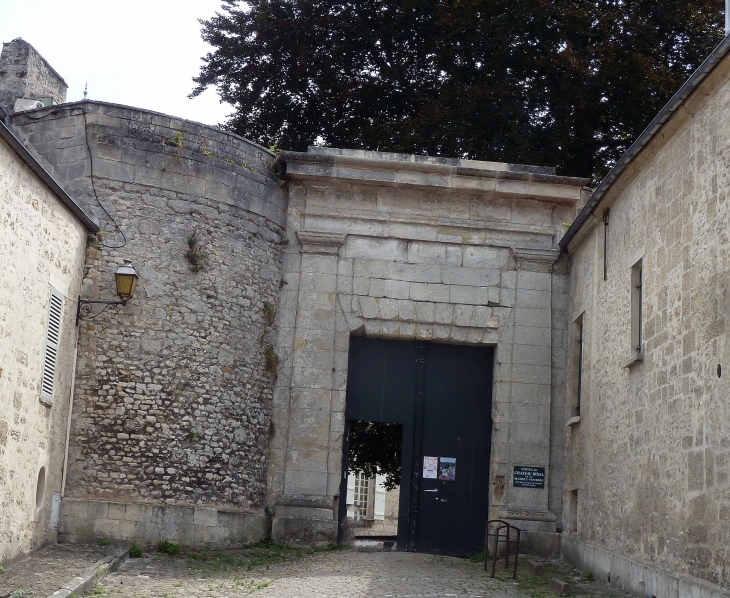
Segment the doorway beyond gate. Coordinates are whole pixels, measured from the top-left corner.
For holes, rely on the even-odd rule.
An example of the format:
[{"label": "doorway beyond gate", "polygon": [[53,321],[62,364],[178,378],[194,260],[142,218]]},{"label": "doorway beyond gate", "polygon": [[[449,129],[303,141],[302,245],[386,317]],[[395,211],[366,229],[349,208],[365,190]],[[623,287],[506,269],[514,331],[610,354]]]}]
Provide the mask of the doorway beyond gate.
[{"label": "doorway beyond gate", "polygon": [[346,406],[347,423],[343,443],[343,485],[340,492],[340,538],[346,516],[347,475],[351,424],[355,421],[386,422],[402,424],[401,482],[398,515],[398,549],[461,555],[474,554],[484,548],[484,533],[488,512],[489,469],[491,440],[491,403],[494,348],[488,347],[351,337],[350,346]]}]

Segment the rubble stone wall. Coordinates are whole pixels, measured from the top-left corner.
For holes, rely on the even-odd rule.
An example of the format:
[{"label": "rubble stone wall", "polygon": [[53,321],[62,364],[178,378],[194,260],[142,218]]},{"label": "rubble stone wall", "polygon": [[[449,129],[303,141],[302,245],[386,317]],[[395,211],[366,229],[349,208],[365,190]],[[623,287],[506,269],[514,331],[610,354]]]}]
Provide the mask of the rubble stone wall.
[{"label": "rubble stone wall", "polygon": [[[140,276],[136,296],[124,307],[112,308],[81,322],[67,489],[67,497],[123,502],[221,506],[263,512],[274,373],[267,365],[267,348],[274,338],[272,307],[277,304],[281,277],[282,232],[287,198],[272,178],[269,168],[275,159],[269,152],[245,140],[213,128],[131,108],[84,101],[33,114],[37,121],[17,114],[16,127],[69,191],[102,225],[101,243],[88,248],[83,287],[84,298],[114,299],[114,272],[124,259],[131,259]],[[190,237],[196,232],[201,250],[201,269],[195,273],[186,258]],[[100,522],[99,534],[111,524]]]}]

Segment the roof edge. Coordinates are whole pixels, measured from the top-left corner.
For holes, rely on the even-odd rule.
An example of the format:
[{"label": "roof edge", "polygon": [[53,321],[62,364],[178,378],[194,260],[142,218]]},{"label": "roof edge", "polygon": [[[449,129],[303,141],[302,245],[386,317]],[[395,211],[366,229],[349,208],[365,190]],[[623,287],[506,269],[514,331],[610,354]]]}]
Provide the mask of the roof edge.
[{"label": "roof edge", "polygon": [[611,187],[633,160],[642,151],[708,75],[730,51],[730,36],[726,36],[703,62],[685,82],[644,130],[601,182],[559,243],[560,250],[566,253],[569,244],[584,224],[594,212],[600,202]]},{"label": "roof edge", "polygon": [[0,118],[0,138],[4,140],[19,157],[76,217],[85,226],[89,232],[94,233],[98,232],[99,228],[86,214],[83,210],[61,187],[58,183],[45,169],[16,136],[10,127]]},{"label": "roof edge", "polygon": [[476,168],[459,165],[455,163],[439,163],[410,160],[401,160],[355,155],[346,155],[330,153],[325,153],[282,151],[281,158],[288,162],[312,163],[333,166],[351,166],[362,169],[377,168],[389,170],[412,171],[452,175],[528,181],[535,182],[540,182],[582,187],[588,183],[590,179],[512,170],[497,170],[489,168]]}]

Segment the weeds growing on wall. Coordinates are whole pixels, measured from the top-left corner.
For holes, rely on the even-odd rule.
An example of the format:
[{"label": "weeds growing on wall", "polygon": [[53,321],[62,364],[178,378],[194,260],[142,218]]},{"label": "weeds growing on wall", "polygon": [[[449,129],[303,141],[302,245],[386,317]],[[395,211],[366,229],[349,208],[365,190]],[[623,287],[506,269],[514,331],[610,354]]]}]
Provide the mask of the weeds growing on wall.
[{"label": "weeds growing on wall", "polygon": [[170,141],[170,145],[171,145],[179,149],[184,149],[183,139],[183,135],[180,131],[176,132],[175,137],[171,140]]},{"label": "weeds growing on wall", "polygon": [[270,170],[272,177],[279,187],[283,187],[286,185],[285,174],[285,165],[283,161],[280,157],[278,157],[271,166]]},{"label": "weeds growing on wall", "polygon": [[276,353],[274,347],[270,344],[266,344],[264,348],[265,367],[267,372],[273,377],[276,378],[278,368],[279,364],[279,358]]},{"label": "weeds growing on wall", "polygon": [[202,271],[209,262],[209,257],[212,252],[212,248],[211,244],[203,239],[198,228],[195,228],[188,238],[187,241],[188,248],[185,252],[185,258],[192,272],[197,272]]},{"label": "weeds growing on wall", "polygon": [[276,309],[273,304],[267,301],[263,301],[264,314],[264,318],[266,326],[270,327],[274,324],[276,316]]}]

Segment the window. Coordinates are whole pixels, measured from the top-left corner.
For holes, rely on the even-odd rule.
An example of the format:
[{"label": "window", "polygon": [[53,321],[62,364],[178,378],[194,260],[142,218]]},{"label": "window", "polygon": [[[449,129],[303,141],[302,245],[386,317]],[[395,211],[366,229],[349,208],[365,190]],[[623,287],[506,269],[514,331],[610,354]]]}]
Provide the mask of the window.
[{"label": "window", "polygon": [[570,491],[569,510],[569,532],[578,532],[578,489],[573,489],[575,490]]},{"label": "window", "polygon": [[42,378],[41,383],[41,400],[48,403],[52,402],[53,398],[55,379],[55,374],[58,355],[63,302],[63,295],[55,289],[51,288],[49,304]]},{"label": "window", "polygon": [[573,409],[572,415],[575,417],[581,415],[581,402],[583,390],[583,346],[584,342],[583,335],[583,313],[573,322],[573,358],[572,401]]},{"label": "window", "polygon": [[639,354],[643,353],[643,339],[642,304],[643,296],[642,283],[643,279],[642,262],[640,259],[631,269],[631,353]]},{"label": "window", "polygon": [[358,520],[364,517],[367,517],[368,511],[369,484],[370,480],[366,477],[364,473],[361,472],[354,475],[355,486],[354,493],[354,500],[353,502],[356,508],[355,513],[355,519]]}]

